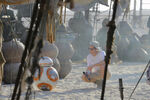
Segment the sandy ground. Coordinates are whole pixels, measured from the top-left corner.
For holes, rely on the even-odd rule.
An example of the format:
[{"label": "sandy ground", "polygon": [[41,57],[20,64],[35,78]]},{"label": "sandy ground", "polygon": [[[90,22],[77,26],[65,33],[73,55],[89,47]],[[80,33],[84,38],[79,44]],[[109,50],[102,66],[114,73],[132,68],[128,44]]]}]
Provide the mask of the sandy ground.
[{"label": "sandy ground", "polygon": [[[101,89],[97,89],[95,84],[90,83],[86,83],[81,80],[81,76],[83,71],[86,69],[85,64],[73,64],[73,68],[70,74],[64,79],[59,81],[56,87],[53,91],[49,92],[36,92],[32,94],[32,100],[100,100],[101,93]],[[132,91],[134,87],[141,75],[146,65],[146,63],[121,63],[123,64],[114,65],[116,64],[112,65],[109,66],[112,76],[107,82],[105,96],[105,100],[122,100],[120,99],[119,84],[118,79],[121,78],[123,79],[124,91],[124,95],[125,99],[123,100],[128,100],[128,98]],[[146,79],[145,74],[133,95],[133,96],[131,100],[150,100],[150,86],[146,84]],[[1,90],[0,93],[0,100],[10,100],[11,95],[13,90],[13,85],[3,85]],[[24,94],[22,94],[21,100],[24,100]]]}]

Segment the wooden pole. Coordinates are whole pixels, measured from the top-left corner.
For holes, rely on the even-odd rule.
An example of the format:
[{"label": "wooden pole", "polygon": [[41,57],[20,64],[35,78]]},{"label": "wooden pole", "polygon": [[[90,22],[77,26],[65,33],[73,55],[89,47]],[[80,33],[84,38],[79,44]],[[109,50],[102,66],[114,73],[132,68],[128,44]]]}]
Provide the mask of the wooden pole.
[{"label": "wooden pole", "polygon": [[124,87],[123,89],[123,83],[121,77],[119,80],[119,88],[121,100],[125,99],[124,98],[123,91]]},{"label": "wooden pole", "polygon": [[135,26],[136,20],[135,21],[136,13],[136,0],[134,0],[134,5],[133,16],[133,20],[132,25]]},{"label": "wooden pole", "polygon": [[136,0],[134,0],[134,10],[133,15],[136,16]]},{"label": "wooden pole", "polygon": [[142,10],[143,4],[143,0],[140,0],[140,15],[142,15]]},{"label": "wooden pole", "polygon": [[115,0],[114,3],[113,9],[113,13],[111,21],[109,22],[107,26],[109,27],[109,29],[107,33],[107,39],[106,50],[105,63],[106,63],[105,66],[104,76],[103,80],[102,89],[101,96],[101,100],[104,100],[105,89],[106,81],[107,73],[108,65],[110,61],[110,56],[112,53],[112,52],[111,48],[112,50],[113,38],[116,27],[115,23],[116,13],[117,10],[118,0]]},{"label": "wooden pole", "polygon": [[85,18],[89,23],[89,9],[85,11]]},{"label": "wooden pole", "polygon": [[131,94],[130,95],[128,100],[130,100],[137,87],[141,80],[147,69],[150,65],[150,59],[144,70],[141,76],[140,77],[140,78],[134,88]]},{"label": "wooden pole", "polygon": [[[140,19],[139,17],[140,23],[142,23],[142,10],[143,0],[140,0]],[[140,24],[141,26],[143,25],[141,24]]]}]

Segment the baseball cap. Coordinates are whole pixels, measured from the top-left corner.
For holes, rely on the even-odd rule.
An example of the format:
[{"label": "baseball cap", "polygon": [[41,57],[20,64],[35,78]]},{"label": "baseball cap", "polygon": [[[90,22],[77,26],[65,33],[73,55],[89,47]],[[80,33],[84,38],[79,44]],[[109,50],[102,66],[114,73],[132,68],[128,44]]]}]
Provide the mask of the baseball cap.
[{"label": "baseball cap", "polygon": [[97,41],[91,41],[90,44],[90,46],[94,46],[98,51],[101,51],[101,49],[99,45],[99,42]]}]

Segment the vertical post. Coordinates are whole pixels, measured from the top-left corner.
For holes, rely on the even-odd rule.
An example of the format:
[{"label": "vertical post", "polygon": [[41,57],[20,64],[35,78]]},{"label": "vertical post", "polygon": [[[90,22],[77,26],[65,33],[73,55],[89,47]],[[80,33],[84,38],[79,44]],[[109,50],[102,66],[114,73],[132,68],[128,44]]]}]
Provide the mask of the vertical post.
[{"label": "vertical post", "polygon": [[133,17],[133,22],[132,23],[133,27],[135,27],[136,21],[135,19],[136,15],[136,0],[134,0],[134,4]]},{"label": "vertical post", "polygon": [[140,15],[142,15],[142,11],[143,3],[142,1],[144,0],[140,0]]},{"label": "vertical post", "polygon": [[130,8],[131,4],[131,0],[129,0],[129,21],[131,18]]},{"label": "vertical post", "polygon": [[150,65],[150,59],[144,70],[141,76],[140,77],[140,78],[134,88],[131,94],[132,95],[130,95],[128,100],[130,100],[137,87],[141,80],[147,69]]},{"label": "vertical post", "polygon": [[[141,24],[142,20],[142,8],[143,2],[142,1],[144,0],[140,0],[140,18],[139,19]],[[142,24],[139,25],[142,26]]]},{"label": "vertical post", "polygon": [[104,75],[102,87],[101,98],[101,100],[104,100],[105,89],[106,83],[107,72],[109,61],[110,63],[110,55],[111,55],[113,51],[112,50],[113,41],[114,39],[113,40],[115,30],[116,28],[115,21],[117,8],[118,2],[118,0],[115,0],[114,3],[113,9],[113,13],[111,21],[109,22],[107,26],[109,27],[109,29],[107,33],[107,37],[106,50],[105,63],[106,63],[105,66]]},{"label": "vertical post", "polygon": [[89,9],[85,11],[85,18],[89,23]]},{"label": "vertical post", "polygon": [[136,13],[136,0],[134,0],[134,10],[133,14],[135,17]]},{"label": "vertical post", "polygon": [[123,89],[123,84],[122,79],[119,79],[119,88],[121,100],[125,99],[124,98],[123,91],[124,87]]}]

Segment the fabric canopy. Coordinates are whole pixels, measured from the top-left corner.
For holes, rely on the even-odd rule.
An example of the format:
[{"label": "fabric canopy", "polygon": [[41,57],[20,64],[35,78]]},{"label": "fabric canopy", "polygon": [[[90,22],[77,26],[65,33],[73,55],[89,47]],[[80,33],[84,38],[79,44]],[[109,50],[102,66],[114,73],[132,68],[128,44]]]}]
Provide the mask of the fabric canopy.
[{"label": "fabric canopy", "polygon": [[[99,4],[107,5],[108,7],[108,0],[74,0],[74,8],[70,10],[77,11],[83,11],[88,9],[94,6],[96,2],[97,3],[101,3]],[[0,0],[0,4],[12,5],[25,4],[33,2],[35,2],[35,0]]]},{"label": "fabric canopy", "polygon": [[[70,10],[75,11],[83,11],[87,10],[95,5],[95,3],[98,3],[108,6],[108,0],[74,0],[74,8]],[[69,7],[69,6],[68,5],[68,7]]]},{"label": "fabric canopy", "polygon": [[12,5],[23,4],[34,2],[36,1],[34,0],[0,0],[0,4]]}]

